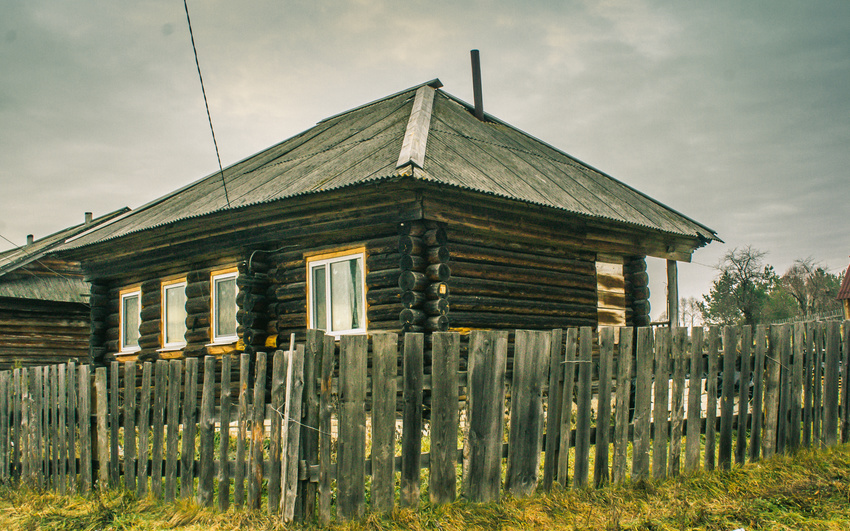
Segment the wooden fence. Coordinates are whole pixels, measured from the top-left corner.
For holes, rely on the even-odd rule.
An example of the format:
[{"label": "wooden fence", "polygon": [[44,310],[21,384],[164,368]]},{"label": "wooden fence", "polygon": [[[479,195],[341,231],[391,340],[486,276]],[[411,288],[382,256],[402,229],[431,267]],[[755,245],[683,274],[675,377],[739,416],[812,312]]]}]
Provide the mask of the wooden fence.
[{"label": "wooden fence", "polygon": [[515,496],[528,496],[540,488],[597,486],[652,476],[660,478],[703,468],[725,467],[806,446],[830,446],[850,439],[847,369],[850,365],[850,322],[834,322],[750,328],[613,328],[502,332],[407,334],[402,338],[390,333],[342,337],[340,341],[309,330],[307,343],[287,352],[204,359],[202,376],[198,359],[115,364],[104,367],[71,364],[0,372],[0,476],[1,480],[68,493],[115,486],[164,499],[193,498],[202,505],[261,507],[286,519],[355,519],[367,510],[367,484],[371,511],[390,511],[395,504],[418,507],[425,488],[432,504],[451,502],[460,494],[473,501],[498,500],[503,488]]}]

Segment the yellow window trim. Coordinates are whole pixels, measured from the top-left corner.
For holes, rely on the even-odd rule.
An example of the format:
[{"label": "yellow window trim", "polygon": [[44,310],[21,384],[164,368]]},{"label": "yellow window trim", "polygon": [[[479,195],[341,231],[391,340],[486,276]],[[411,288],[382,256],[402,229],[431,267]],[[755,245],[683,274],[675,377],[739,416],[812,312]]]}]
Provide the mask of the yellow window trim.
[{"label": "yellow window trim", "polygon": [[[307,303],[307,329],[312,328],[312,313],[311,302],[312,278],[310,272],[311,263],[313,262],[359,254],[363,256],[363,292],[365,313],[368,314],[368,305],[366,301],[368,288],[365,280],[367,272],[366,266],[367,252],[365,246],[357,246],[329,252],[325,251],[319,251],[304,254],[307,277],[306,283],[305,296]],[[367,315],[364,314],[363,319],[364,324],[363,328],[368,331],[368,322]]]},{"label": "yellow window trim", "polygon": [[161,322],[161,343],[162,351],[178,350],[186,345],[185,339],[181,342],[166,343],[167,331],[167,317],[166,313],[167,309],[165,292],[168,287],[180,284],[184,284],[184,294],[187,283],[187,277],[177,278],[161,281],[160,294],[160,298],[161,312],[160,316]]},{"label": "yellow window trim", "polygon": [[141,312],[141,283],[133,286],[124,288],[119,290],[119,336],[118,353],[134,353],[139,351],[140,347],[138,346],[127,349],[124,348],[125,326],[124,313],[124,306],[123,301],[126,295],[130,295],[137,294],[139,298],[139,315]]},{"label": "yellow window trim", "polygon": [[[239,275],[237,266],[230,267],[211,271],[209,276],[210,296],[210,326],[209,330],[210,344],[206,346],[215,346],[223,344],[231,344],[239,341],[238,333],[234,336],[226,336],[216,339],[215,334],[215,281],[216,277],[233,274],[235,274],[237,278]],[[238,295],[238,287],[237,289],[237,297]],[[238,321],[237,326],[238,329]]]}]

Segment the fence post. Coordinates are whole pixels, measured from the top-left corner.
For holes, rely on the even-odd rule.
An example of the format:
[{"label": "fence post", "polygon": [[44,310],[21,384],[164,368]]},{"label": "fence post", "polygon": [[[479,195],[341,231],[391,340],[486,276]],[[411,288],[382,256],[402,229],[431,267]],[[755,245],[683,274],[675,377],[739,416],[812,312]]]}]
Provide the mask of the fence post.
[{"label": "fence post", "polygon": [[765,398],[765,423],[763,443],[763,454],[765,458],[773,456],[777,448],[777,441],[779,406],[780,376],[780,362],[779,331],[777,326],[771,326],[769,330],[769,342],[766,357]]},{"label": "fence post", "polygon": [[651,421],[650,414],[651,400],[652,372],[654,357],[652,328],[642,326],[638,331],[636,358],[636,378],[634,424],[634,432],[632,478],[636,480],[647,477],[649,470],[649,456]]},{"label": "fence post", "polygon": [[685,469],[690,472],[698,470],[700,466],[701,440],[702,411],[702,376],[706,369],[703,362],[703,327],[691,328],[690,357],[690,368],[686,440],[685,457]]},{"label": "fence post", "polygon": [[339,370],[339,429],[337,471],[337,509],[339,518],[346,520],[361,517],[365,510],[365,407],[367,376],[366,368],[367,350],[367,336],[343,335],[341,339],[341,348]]},{"label": "fence post", "polygon": [[741,329],[740,352],[740,362],[741,366],[739,382],[737,439],[736,443],[735,462],[739,464],[744,464],[746,460],[747,450],[747,432],[749,421],[749,402],[751,362],[752,328],[748,324]]},{"label": "fence post", "polygon": [[424,336],[420,333],[406,333],[404,340],[404,384],[403,397],[404,409],[403,414],[402,459],[400,485],[400,506],[405,507],[416,507],[419,503],[420,479],[420,462],[423,420],[422,414],[424,349]]},{"label": "fence post", "polygon": [[[202,506],[211,506],[213,501],[214,467],[214,429],[215,423],[214,412],[215,400],[214,396],[216,360],[215,356],[206,356],[204,360],[204,375],[201,408],[199,423],[199,450],[200,468],[197,495],[197,503]],[[225,444],[229,441],[222,439]],[[225,467],[228,463],[221,463]]]},{"label": "fence post", "polygon": [[79,369],[79,423],[80,447],[81,489],[82,493],[88,493],[92,486],[92,454],[90,426],[91,426],[90,409],[90,365],[82,365]]},{"label": "fence post", "polygon": [[[454,501],[456,496],[457,435],[458,431],[458,376],[460,341],[460,335],[456,332],[435,332],[432,336],[432,393],[430,475],[429,493],[431,503],[437,505]],[[394,390],[394,383],[390,389]]]},{"label": "fence post", "polygon": [[254,386],[253,406],[251,414],[252,425],[251,434],[251,445],[248,487],[248,498],[247,503],[248,507],[255,510],[260,508],[262,496],[261,490],[264,475],[263,458],[265,407],[265,389],[267,356],[265,352],[257,352]]},{"label": "fence post", "polygon": [[[281,513],[285,522],[292,522],[295,516],[296,502],[298,490],[299,452],[299,441],[301,437],[301,426],[300,422],[304,392],[304,364],[305,350],[304,345],[298,344],[294,351],[288,351],[287,385],[285,392],[285,410],[284,421],[289,425],[286,431],[287,439],[283,441],[285,452],[282,458],[281,483]],[[367,352],[363,352],[364,359]]]},{"label": "fence post", "polygon": [[566,488],[569,483],[569,463],[571,443],[573,394],[576,372],[577,328],[571,328],[566,331],[565,354],[565,359],[563,371],[564,377],[564,384],[560,406],[560,432],[559,437],[560,443],[558,465],[558,481],[562,487]]},{"label": "fence post", "polygon": [[626,479],[627,471],[627,455],[629,436],[629,416],[631,387],[633,331],[633,327],[622,327],[620,331],[620,342],[618,351],[615,423],[614,450],[612,469],[612,479],[614,483],[621,483]]},{"label": "fence post", "polygon": [[563,357],[563,329],[556,329],[551,331],[552,335],[549,360],[549,375],[548,392],[546,396],[546,431],[545,456],[543,478],[543,489],[547,491],[551,490],[557,466],[560,442],[560,421],[561,413],[560,402],[561,384],[560,379],[563,373],[562,367]]},{"label": "fence post", "polygon": [[827,447],[835,446],[838,441],[839,383],[840,357],[840,334],[838,322],[831,321],[826,324],[826,342],[824,376],[824,442]]},{"label": "fence post", "polygon": [[197,399],[198,363],[198,358],[188,358],[185,362],[185,371],[183,413],[183,434],[180,464],[180,496],[184,499],[192,499],[194,492],[194,471],[195,439],[197,423]]},{"label": "fence post", "polygon": [[99,367],[96,369],[95,384],[97,399],[96,418],[97,431],[98,483],[99,490],[106,490],[108,486],[109,476],[109,454],[108,419],[107,414],[108,410],[107,395],[107,371],[105,367]]},{"label": "fence post", "polygon": [[110,363],[109,382],[109,418],[110,440],[110,455],[109,468],[110,484],[114,487],[118,487],[120,480],[119,445],[119,379],[120,369],[118,360]]},{"label": "fence post", "polygon": [[715,467],[716,434],[717,424],[717,387],[719,371],[719,365],[718,354],[720,338],[720,330],[716,325],[708,328],[707,355],[708,353],[706,391],[707,395],[705,441],[704,468],[712,471]]},{"label": "fence post", "polygon": [[598,332],[600,352],[599,363],[599,372],[598,393],[597,397],[598,409],[596,428],[594,471],[594,483],[595,487],[601,487],[609,482],[608,458],[610,442],[611,396],[611,373],[613,362],[614,340],[614,329],[610,327],[600,327]]},{"label": "fence post", "polygon": [[229,454],[231,411],[231,366],[232,362],[230,354],[225,354],[222,359],[220,394],[220,422],[219,469],[217,478],[218,488],[217,506],[220,511],[228,510],[230,503],[230,485]]},{"label": "fence post", "polygon": [[331,461],[332,449],[332,434],[331,436],[333,407],[332,396],[332,379],[335,363],[335,344],[333,336],[323,336],[321,331],[317,331],[317,347],[321,348],[320,355],[320,383],[319,440],[319,483],[318,520],[321,525],[329,525],[331,517],[331,479],[332,465]]},{"label": "fence post", "polygon": [[580,327],[579,357],[579,372],[577,388],[578,402],[576,429],[575,458],[573,488],[583,488],[587,485],[589,470],[589,460],[591,408],[592,389],[591,385],[592,371],[592,329],[588,327]]},{"label": "fence post", "polygon": [[734,381],[737,353],[737,331],[735,327],[725,326],[722,332],[723,336],[722,347],[723,354],[722,361],[721,419],[718,458],[718,465],[722,470],[731,468],[732,452],[732,428],[734,409]]},{"label": "fence post", "polygon": [[671,477],[679,475],[681,466],[682,440],[683,435],[685,376],[688,360],[686,356],[687,328],[674,327],[671,331],[672,337],[672,359],[673,369],[671,403],[671,436],[668,463],[668,473]]},{"label": "fence post", "polygon": [[[396,382],[398,358],[398,335],[394,333],[381,333],[372,335],[373,353],[372,399],[372,480],[371,501],[373,512],[391,512],[394,505],[395,489],[394,461],[395,451],[397,383]],[[435,358],[433,370],[438,371],[438,364]],[[435,386],[437,379],[434,375],[433,380]],[[434,409],[438,408],[435,399]],[[435,446],[432,442],[432,454]],[[437,349],[435,345],[434,350],[437,356]]]},{"label": "fence post", "polygon": [[129,491],[135,491],[136,487],[136,372],[136,361],[131,361],[124,364],[124,487]]},{"label": "fence post", "polygon": [[177,359],[168,361],[169,367],[167,394],[167,421],[166,456],[165,485],[164,500],[169,501],[175,500],[178,462],[178,439],[180,403],[181,399],[182,361]]},{"label": "fence post", "polygon": [[841,389],[842,393],[841,400],[841,442],[844,443],[850,442],[850,343],[850,320],[843,321],[843,352]]},{"label": "fence post", "polygon": [[144,361],[142,371],[142,380],[139,413],[139,442],[138,446],[139,452],[137,480],[137,497],[142,498],[148,491],[148,447],[150,424],[150,410],[152,363]]}]

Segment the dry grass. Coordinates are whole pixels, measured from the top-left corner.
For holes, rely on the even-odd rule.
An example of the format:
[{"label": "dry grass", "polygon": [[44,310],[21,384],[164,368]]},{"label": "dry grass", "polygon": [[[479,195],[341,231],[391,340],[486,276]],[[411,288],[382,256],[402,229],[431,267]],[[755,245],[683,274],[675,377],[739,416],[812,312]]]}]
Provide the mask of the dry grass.
[{"label": "dry grass", "polygon": [[[551,529],[660,530],[699,529],[729,531],[736,529],[807,530],[850,530],[850,445],[821,452],[804,451],[792,456],[782,456],[754,465],[688,476],[661,482],[648,481],[596,490],[561,490],[521,500],[506,498],[500,503],[474,504],[461,501],[442,507],[423,506],[419,511],[399,509],[389,515],[369,515],[361,521],[333,525],[336,530],[370,529],[374,530]],[[129,493],[111,492],[82,497],[68,497],[4,488],[0,494],[0,529],[113,530],[183,529],[190,530],[264,530],[287,529],[276,520],[258,512],[232,510],[223,514],[185,502],[162,504],[149,498],[138,500]]]}]

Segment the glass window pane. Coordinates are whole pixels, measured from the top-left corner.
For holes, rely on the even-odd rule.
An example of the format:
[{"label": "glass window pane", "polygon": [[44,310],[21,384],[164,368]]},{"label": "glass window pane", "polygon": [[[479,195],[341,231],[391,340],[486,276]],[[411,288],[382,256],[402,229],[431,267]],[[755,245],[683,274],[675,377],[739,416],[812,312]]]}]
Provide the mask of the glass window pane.
[{"label": "glass window pane", "polygon": [[312,324],[314,328],[327,331],[326,287],[326,268],[323,266],[313,268],[312,273],[312,280],[313,288],[312,292],[313,312],[313,319]]},{"label": "glass window pane", "polygon": [[216,338],[228,336],[236,336],[237,332],[237,322],[236,317],[237,309],[236,298],[237,290],[235,277],[231,277],[215,280],[215,300],[216,304],[215,313],[215,334]]},{"label": "glass window pane", "polygon": [[336,331],[360,328],[362,320],[361,311],[363,293],[362,292],[362,276],[361,259],[355,259],[336,262],[331,264],[331,310],[332,330]]},{"label": "glass window pane", "polygon": [[123,298],[123,307],[122,311],[123,319],[122,328],[123,326],[123,336],[122,349],[129,348],[138,347],[139,329],[139,295],[128,296]]},{"label": "glass window pane", "polygon": [[182,284],[165,288],[165,301],[164,301],[166,317],[165,322],[165,344],[182,343],[185,341],[184,336],[186,329],[186,313],[185,306],[186,302],[185,285]]}]

